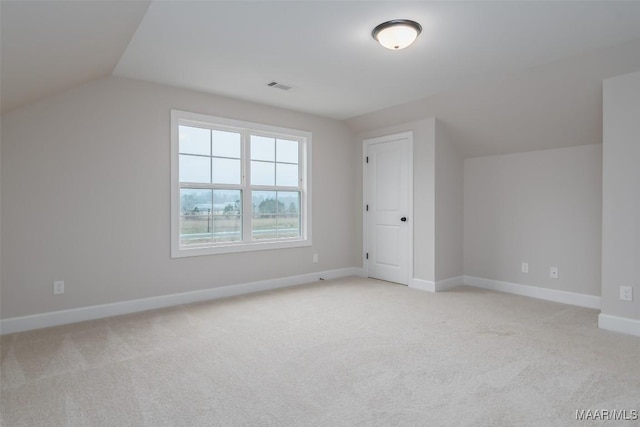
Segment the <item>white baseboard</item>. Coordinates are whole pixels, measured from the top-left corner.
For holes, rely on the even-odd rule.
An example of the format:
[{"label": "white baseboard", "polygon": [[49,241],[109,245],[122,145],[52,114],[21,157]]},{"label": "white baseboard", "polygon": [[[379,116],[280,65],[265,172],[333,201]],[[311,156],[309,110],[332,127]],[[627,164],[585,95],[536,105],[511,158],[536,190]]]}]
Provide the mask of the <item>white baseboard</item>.
[{"label": "white baseboard", "polygon": [[598,317],[598,324],[599,328],[611,331],[632,335],[640,337],[640,320],[621,317],[600,313]]},{"label": "white baseboard", "polygon": [[415,278],[412,278],[409,284],[409,287],[421,290],[430,292],[434,292],[436,291],[435,284],[434,282]]},{"label": "white baseboard", "polygon": [[421,279],[414,278],[409,282],[409,287],[430,292],[436,292],[445,291],[453,288],[460,285],[464,284],[464,276],[457,276],[454,277],[434,282]]},{"label": "white baseboard", "polygon": [[437,292],[449,290],[458,286],[464,284],[464,276],[459,276],[453,277],[443,280],[439,280],[435,282],[435,291]]},{"label": "white baseboard", "polygon": [[596,309],[600,309],[601,305],[601,298],[597,296],[575,293],[545,288],[493,280],[470,276],[464,276],[464,284],[472,286],[497,291],[541,299],[555,302]]},{"label": "white baseboard", "polygon": [[333,279],[350,276],[362,276],[362,269],[354,267],[312,273],[301,275],[201,290],[100,305],[91,306],[45,313],[5,319],[0,319],[0,334],[12,333],[108,317],[197,302],[292,286],[314,282],[320,279]]}]

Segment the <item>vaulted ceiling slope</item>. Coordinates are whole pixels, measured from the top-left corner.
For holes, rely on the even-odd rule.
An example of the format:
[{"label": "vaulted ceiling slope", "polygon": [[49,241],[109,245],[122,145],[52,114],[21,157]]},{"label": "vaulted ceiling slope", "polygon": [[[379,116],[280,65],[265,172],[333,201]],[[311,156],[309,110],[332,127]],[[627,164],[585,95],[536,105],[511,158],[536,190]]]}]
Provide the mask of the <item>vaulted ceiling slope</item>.
[{"label": "vaulted ceiling slope", "polygon": [[[263,1],[152,1],[22,2],[2,1],[2,58],[1,81],[3,112],[39,98],[108,74],[144,80],[278,106],[343,120],[427,97],[498,75],[505,75],[575,55],[640,38],[640,2],[595,1],[591,2],[417,2],[383,1],[370,2],[310,1],[281,2]],[[422,23],[423,33],[414,45],[403,51],[386,51],[371,38],[371,29],[381,22],[396,18],[408,18]],[[272,80],[294,87],[286,92],[266,86]]]},{"label": "vaulted ceiling slope", "polygon": [[110,75],[121,57],[149,6],[150,1],[13,1],[1,0],[0,5],[0,40],[0,88],[1,108],[3,112],[25,105],[31,102],[98,78]]}]

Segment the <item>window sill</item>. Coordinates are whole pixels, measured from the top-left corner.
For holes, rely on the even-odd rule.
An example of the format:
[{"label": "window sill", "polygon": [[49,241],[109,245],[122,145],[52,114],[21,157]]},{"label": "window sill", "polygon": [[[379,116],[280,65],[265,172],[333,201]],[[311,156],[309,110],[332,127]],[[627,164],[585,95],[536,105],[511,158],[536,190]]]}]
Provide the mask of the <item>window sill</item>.
[{"label": "window sill", "polygon": [[265,250],[272,250],[312,246],[311,239],[295,239],[297,240],[280,241],[260,242],[237,244],[232,244],[221,246],[182,248],[172,248],[171,258],[177,258],[211,255],[235,253],[249,252]]}]

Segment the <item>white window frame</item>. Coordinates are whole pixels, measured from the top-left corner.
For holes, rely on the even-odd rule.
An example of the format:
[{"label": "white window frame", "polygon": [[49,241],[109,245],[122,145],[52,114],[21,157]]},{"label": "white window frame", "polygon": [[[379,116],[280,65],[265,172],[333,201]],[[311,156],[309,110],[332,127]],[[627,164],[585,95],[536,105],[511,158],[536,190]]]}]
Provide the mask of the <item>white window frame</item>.
[{"label": "white window frame", "polygon": [[[265,250],[270,250],[310,246],[312,245],[311,233],[312,229],[311,164],[311,152],[312,136],[311,132],[268,125],[171,109],[171,257],[174,258]],[[179,125],[193,125],[212,129],[238,132],[242,134],[242,157],[241,161],[242,175],[241,185],[233,188],[241,188],[243,201],[242,206],[243,242],[212,243],[206,246],[184,247],[180,245],[180,198],[179,163],[179,140],[178,129]],[[270,186],[251,186],[250,181],[250,150],[249,135],[255,135],[294,139],[299,141],[299,171],[300,183],[299,187]],[[252,216],[251,190],[284,191],[300,191],[300,236],[296,238],[288,238],[265,240],[252,240],[251,222]]]}]

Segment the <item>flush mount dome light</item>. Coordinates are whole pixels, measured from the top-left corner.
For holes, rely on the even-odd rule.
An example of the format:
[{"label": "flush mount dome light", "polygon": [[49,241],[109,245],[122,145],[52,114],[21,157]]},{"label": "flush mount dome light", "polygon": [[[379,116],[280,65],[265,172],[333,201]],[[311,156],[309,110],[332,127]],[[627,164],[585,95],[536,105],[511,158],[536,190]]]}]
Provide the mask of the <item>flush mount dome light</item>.
[{"label": "flush mount dome light", "polygon": [[414,21],[403,19],[398,19],[385,22],[375,27],[372,32],[372,37],[387,49],[396,50],[404,49],[413,43],[422,30],[422,28],[420,24]]}]

